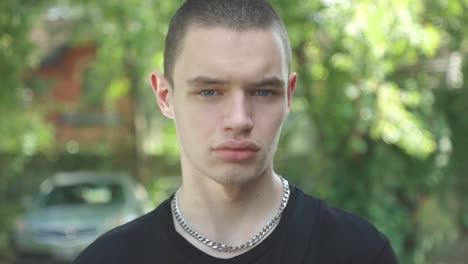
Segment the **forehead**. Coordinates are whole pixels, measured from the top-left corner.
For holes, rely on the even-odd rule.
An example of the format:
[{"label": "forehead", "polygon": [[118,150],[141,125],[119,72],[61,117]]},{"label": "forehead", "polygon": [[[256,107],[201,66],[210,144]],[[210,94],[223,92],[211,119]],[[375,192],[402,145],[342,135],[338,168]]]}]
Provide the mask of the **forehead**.
[{"label": "forehead", "polygon": [[213,27],[194,25],[189,27],[181,44],[181,48],[176,60],[174,67],[174,83],[179,79],[193,78],[202,75],[208,75],[209,77],[231,79],[229,78],[250,79],[261,78],[274,76],[285,79],[287,76],[287,65],[280,35],[274,28],[260,29],[238,30],[222,27]]}]

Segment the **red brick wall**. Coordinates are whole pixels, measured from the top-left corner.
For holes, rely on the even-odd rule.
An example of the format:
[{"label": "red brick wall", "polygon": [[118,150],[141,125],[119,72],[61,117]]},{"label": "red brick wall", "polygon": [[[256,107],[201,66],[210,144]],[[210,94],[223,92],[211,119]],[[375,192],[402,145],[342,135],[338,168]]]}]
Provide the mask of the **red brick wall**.
[{"label": "red brick wall", "polygon": [[[53,80],[53,86],[48,89],[48,94],[41,100],[40,104],[47,104],[49,109],[54,109],[48,115],[48,119],[55,127],[57,148],[63,149],[67,143],[73,140],[81,146],[87,146],[91,147],[101,143],[107,143],[114,149],[125,149],[129,147],[133,144],[129,122],[132,122],[131,107],[131,101],[127,96],[117,101],[113,111],[110,113],[104,107],[100,107],[92,109],[86,109],[86,106],[81,105],[80,99],[83,92],[83,79],[86,68],[90,66],[96,55],[96,48],[93,44],[66,49],[56,61],[40,68],[33,72],[34,78],[41,78]],[[119,122],[113,124],[97,123],[81,123],[68,122],[63,118],[65,114],[71,114],[78,117],[89,115],[104,117],[108,114],[117,115]]]}]

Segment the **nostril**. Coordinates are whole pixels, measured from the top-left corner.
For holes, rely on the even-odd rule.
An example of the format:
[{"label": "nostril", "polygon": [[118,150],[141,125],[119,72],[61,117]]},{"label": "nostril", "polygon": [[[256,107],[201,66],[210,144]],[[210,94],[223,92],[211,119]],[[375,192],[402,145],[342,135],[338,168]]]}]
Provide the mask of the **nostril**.
[{"label": "nostril", "polygon": [[253,127],[253,121],[249,114],[243,113],[238,113],[230,115],[225,117],[224,121],[224,125],[225,129],[228,129],[238,131],[242,131],[251,130]]},{"label": "nostril", "polygon": [[224,124],[225,129],[237,131],[248,131],[252,129],[253,127],[253,123],[251,119],[249,118],[244,118],[242,119],[225,119]]}]

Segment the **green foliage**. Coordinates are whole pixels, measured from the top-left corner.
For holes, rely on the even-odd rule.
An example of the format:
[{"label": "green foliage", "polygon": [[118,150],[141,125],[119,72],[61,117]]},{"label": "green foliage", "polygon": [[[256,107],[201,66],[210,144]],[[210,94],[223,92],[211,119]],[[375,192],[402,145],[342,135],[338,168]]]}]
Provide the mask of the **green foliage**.
[{"label": "green foliage", "polygon": [[[298,93],[305,108],[293,108],[293,122],[286,123],[284,145],[296,146],[290,142],[300,141],[294,136],[299,136],[303,145],[310,145],[313,149],[280,147],[284,151],[297,155],[298,150],[309,157],[310,165],[303,165],[304,175],[300,181],[303,186],[308,186],[310,192],[330,200],[335,204],[366,216],[388,234],[403,263],[427,263],[431,250],[454,238],[454,231],[457,227],[452,214],[447,211],[447,203],[442,194],[449,188],[444,182],[451,181],[451,177],[463,177],[450,174],[450,162],[452,141],[451,132],[455,127],[447,122],[447,117],[443,111],[450,103],[441,104],[441,108],[437,108],[438,99],[434,89],[444,89],[444,75],[438,72],[450,70],[443,67],[436,72],[428,64],[432,57],[443,57],[449,50],[460,51],[452,39],[463,42],[464,30],[460,25],[467,20],[461,11],[468,6],[460,1],[395,1],[391,0],[373,1],[359,0],[331,1],[298,1],[295,5],[280,0],[273,1],[282,13],[291,36],[295,65],[299,78]],[[305,124],[310,126],[308,135],[298,132],[296,119],[308,120]],[[301,173],[296,169],[288,168],[285,164],[285,172]],[[433,218],[426,216],[446,212],[443,217]],[[458,97],[460,105],[467,105],[466,98]],[[429,227],[439,225],[436,233]]]},{"label": "green foliage", "polygon": [[44,9],[48,1],[37,1],[32,5],[26,1],[0,1],[0,74],[1,78],[0,97],[0,156],[6,153],[14,153],[14,157],[6,162],[0,158],[0,197],[1,201],[0,206],[0,256],[4,255],[4,249],[7,245],[8,237],[7,232],[14,216],[20,209],[17,203],[11,202],[6,194],[11,184],[24,170],[24,163],[33,155],[48,150],[53,142],[51,135],[52,129],[44,121],[45,117],[40,109],[33,109],[28,106],[31,96],[31,90],[24,81],[25,69],[38,64],[38,58],[33,52],[35,47],[31,42],[29,36],[32,25],[37,21],[38,17]]},{"label": "green foliage", "polygon": [[27,104],[31,99],[31,90],[26,88],[27,84],[23,81],[22,77],[25,73],[26,68],[37,64],[38,57],[33,54],[34,47],[29,38],[30,31],[32,26],[45,6],[46,1],[37,1],[37,5],[32,7],[24,1],[2,1],[0,4],[0,73],[2,77],[2,86],[0,90],[0,111],[1,115],[0,138],[0,152],[16,152],[31,155],[42,148],[49,146],[50,136],[50,128],[45,125],[43,121],[43,116],[35,109],[28,108]]},{"label": "green foliage", "polygon": [[413,103],[413,107],[417,107],[420,96],[420,94],[414,91],[409,92],[403,91],[391,85],[378,88],[381,90],[377,97],[377,105],[376,109],[377,115],[375,123],[372,129],[371,134],[374,139],[381,139],[385,142],[391,144],[395,144],[400,147],[410,155],[420,157],[426,157],[433,153],[436,147],[436,143],[433,138],[432,133],[422,127],[420,119],[416,116],[406,109],[405,105]]},{"label": "green foliage", "polygon": [[150,199],[153,203],[153,204],[157,205],[161,203],[165,200],[173,193],[177,190],[178,186],[180,186],[180,177],[171,176],[167,176],[165,177],[161,177],[157,178],[147,187],[150,198]]}]

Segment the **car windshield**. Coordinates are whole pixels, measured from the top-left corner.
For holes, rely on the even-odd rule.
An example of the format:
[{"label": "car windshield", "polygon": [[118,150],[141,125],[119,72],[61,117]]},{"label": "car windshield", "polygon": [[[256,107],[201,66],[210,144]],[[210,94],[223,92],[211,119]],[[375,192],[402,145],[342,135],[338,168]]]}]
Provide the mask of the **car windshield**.
[{"label": "car windshield", "polygon": [[44,198],[42,204],[44,206],[71,205],[107,205],[117,203],[123,201],[123,189],[119,184],[113,183],[83,183],[64,186],[57,186],[49,193]]}]

